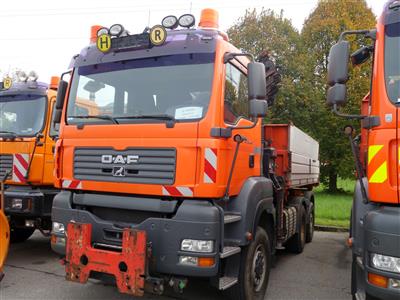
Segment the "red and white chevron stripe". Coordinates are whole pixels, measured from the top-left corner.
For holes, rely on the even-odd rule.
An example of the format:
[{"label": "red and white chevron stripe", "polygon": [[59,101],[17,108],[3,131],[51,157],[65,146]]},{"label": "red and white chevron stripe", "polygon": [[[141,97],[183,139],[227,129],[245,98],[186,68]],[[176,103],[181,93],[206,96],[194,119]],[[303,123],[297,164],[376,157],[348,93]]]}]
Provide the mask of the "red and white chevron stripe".
[{"label": "red and white chevron stripe", "polygon": [[27,174],[29,163],[29,154],[14,154],[13,156],[12,181],[22,183],[26,182],[26,178],[25,177]]},{"label": "red and white chevron stripe", "polygon": [[73,189],[82,189],[82,182],[78,180],[63,180],[62,183],[62,188]]},{"label": "red and white chevron stripe", "polygon": [[193,197],[193,188],[187,187],[181,187],[167,186],[163,186],[162,189],[162,194],[166,196],[180,196]]},{"label": "red and white chevron stripe", "polygon": [[205,148],[205,158],[204,171],[204,175],[203,179],[204,183],[216,183],[217,175],[217,164],[218,162],[217,149],[211,148]]}]

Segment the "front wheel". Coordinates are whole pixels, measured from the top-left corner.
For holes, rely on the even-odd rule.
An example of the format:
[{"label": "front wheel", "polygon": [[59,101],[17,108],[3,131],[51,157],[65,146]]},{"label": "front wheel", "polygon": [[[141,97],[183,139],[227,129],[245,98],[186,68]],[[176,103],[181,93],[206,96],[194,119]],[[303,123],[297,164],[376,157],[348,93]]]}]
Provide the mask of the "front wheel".
[{"label": "front wheel", "polygon": [[23,242],[30,238],[34,232],[36,230],[33,228],[18,228],[12,227],[10,231],[10,242],[13,243],[18,243]]},{"label": "front wheel", "polygon": [[258,227],[256,231],[255,237],[251,244],[244,249],[241,254],[239,280],[236,285],[226,291],[228,298],[234,300],[260,300],[264,299],[267,288],[271,266],[271,247],[270,240],[264,228]]}]

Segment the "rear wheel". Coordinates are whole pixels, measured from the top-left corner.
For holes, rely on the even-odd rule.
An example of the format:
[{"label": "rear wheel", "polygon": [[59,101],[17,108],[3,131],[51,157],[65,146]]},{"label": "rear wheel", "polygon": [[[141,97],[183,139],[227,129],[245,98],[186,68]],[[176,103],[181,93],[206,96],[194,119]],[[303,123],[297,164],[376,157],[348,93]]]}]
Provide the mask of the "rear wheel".
[{"label": "rear wheel", "polygon": [[34,232],[36,230],[33,228],[18,228],[12,227],[10,233],[10,242],[13,243],[18,243],[23,242],[30,238]]},{"label": "rear wheel", "polygon": [[267,288],[271,266],[271,247],[270,240],[264,228],[258,227],[254,239],[249,246],[246,247],[242,252],[241,257],[239,279],[238,283],[226,291],[228,298],[232,300],[260,300],[264,299]]},{"label": "rear wheel", "polygon": [[315,213],[314,204],[312,203],[310,203],[310,209],[309,207],[310,212],[309,219],[309,223],[307,224],[306,231],[306,243],[310,243],[312,241],[314,233],[315,217]]},{"label": "rear wheel", "polygon": [[306,214],[305,209],[303,205],[300,205],[300,207],[298,217],[297,228],[297,232],[289,241],[287,245],[288,250],[292,252],[297,254],[302,253],[306,242]]}]

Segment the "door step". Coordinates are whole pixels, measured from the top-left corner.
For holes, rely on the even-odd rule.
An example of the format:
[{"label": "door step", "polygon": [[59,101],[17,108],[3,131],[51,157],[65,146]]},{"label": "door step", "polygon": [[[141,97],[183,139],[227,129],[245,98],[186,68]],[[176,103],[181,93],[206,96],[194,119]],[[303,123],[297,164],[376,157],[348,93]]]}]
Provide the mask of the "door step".
[{"label": "door step", "polygon": [[220,253],[220,258],[223,259],[236,254],[241,252],[241,248],[239,247],[229,246],[225,246],[222,253]]},{"label": "door step", "polygon": [[221,277],[219,280],[219,290],[225,290],[229,288],[238,283],[238,278],[233,277],[229,277],[225,276],[226,277]]}]

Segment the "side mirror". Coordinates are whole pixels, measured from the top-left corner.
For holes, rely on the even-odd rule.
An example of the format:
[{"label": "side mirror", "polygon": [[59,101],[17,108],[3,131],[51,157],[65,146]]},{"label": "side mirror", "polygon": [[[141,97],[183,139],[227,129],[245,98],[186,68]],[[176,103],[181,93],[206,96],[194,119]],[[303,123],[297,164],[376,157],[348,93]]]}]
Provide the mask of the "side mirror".
[{"label": "side mirror", "polygon": [[248,64],[248,96],[249,100],[253,100],[256,99],[261,100],[265,100],[266,98],[266,87],[265,68],[264,64],[256,62],[252,62]]},{"label": "side mirror", "polygon": [[345,104],[347,99],[347,88],[345,84],[335,84],[335,85],[329,88],[327,94],[327,105],[332,106],[336,104],[336,105],[341,106]]},{"label": "side mirror", "polygon": [[258,100],[254,99],[249,101],[249,113],[250,117],[255,118],[265,117],[267,112],[268,106],[268,102],[265,100]]},{"label": "side mirror", "polygon": [[350,52],[350,45],[348,41],[341,40],[330,49],[328,64],[328,83],[331,87],[338,83],[343,84],[348,81],[348,68]]},{"label": "side mirror", "polygon": [[68,87],[68,82],[65,81],[60,79],[57,91],[57,95],[54,109],[55,109],[53,121],[54,128],[57,124],[59,124],[61,120],[62,112],[63,107],[67,89]]},{"label": "side mirror", "polygon": [[351,55],[351,60],[353,65],[355,66],[360,65],[367,61],[371,56],[371,52],[372,50],[370,46],[365,46],[357,50],[352,54]]},{"label": "side mirror", "polygon": [[57,95],[56,99],[55,108],[58,110],[62,109],[64,104],[64,100],[66,95],[66,93],[68,86],[68,82],[61,80],[60,79],[57,91]]},{"label": "side mirror", "polygon": [[266,99],[266,87],[265,68],[264,64],[256,62],[252,62],[248,64],[248,90],[249,108],[249,112],[250,116],[255,118],[264,117],[266,114],[268,106]]}]

